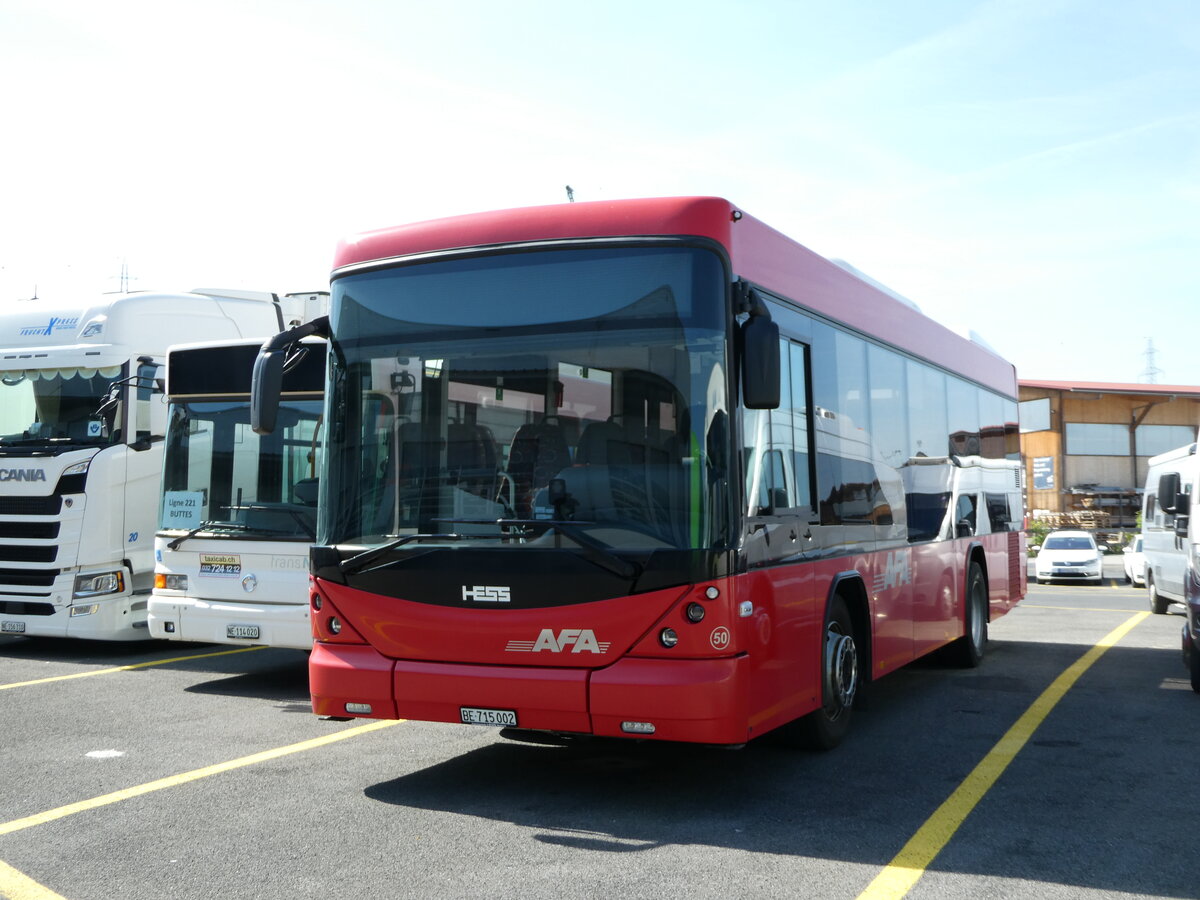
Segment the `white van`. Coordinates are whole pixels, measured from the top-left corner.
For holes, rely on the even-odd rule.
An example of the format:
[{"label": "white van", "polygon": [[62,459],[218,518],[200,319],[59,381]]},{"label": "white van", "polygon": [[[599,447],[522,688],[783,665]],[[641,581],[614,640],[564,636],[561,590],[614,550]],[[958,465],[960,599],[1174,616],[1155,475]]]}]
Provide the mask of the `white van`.
[{"label": "white van", "polygon": [[1150,459],[1143,510],[1143,549],[1146,566],[1145,578],[1151,611],[1160,614],[1165,613],[1171,601],[1186,604],[1187,612],[1182,634],[1182,648],[1185,665],[1189,668],[1193,690],[1200,693],[1200,569],[1200,523],[1196,520],[1200,511],[1200,458],[1197,454],[1196,443]]}]

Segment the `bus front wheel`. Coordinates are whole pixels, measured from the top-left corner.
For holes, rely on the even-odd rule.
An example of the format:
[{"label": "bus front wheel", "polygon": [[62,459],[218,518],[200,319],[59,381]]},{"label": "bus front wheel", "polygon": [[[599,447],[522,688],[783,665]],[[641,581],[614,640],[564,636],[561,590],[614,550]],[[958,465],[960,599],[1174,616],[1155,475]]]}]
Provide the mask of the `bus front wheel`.
[{"label": "bus front wheel", "polygon": [[826,620],[822,656],[822,707],[787,726],[795,743],[808,749],[827,750],[834,748],[842,741],[849,729],[853,705],[859,689],[859,655],[854,624],[843,597],[835,596],[830,606]]}]

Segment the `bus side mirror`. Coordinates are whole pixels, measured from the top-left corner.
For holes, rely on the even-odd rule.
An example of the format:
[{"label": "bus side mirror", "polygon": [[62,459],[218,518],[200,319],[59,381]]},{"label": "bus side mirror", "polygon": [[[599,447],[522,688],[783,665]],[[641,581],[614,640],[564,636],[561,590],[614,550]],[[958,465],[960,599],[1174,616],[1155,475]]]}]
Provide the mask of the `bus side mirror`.
[{"label": "bus side mirror", "polygon": [[251,391],[251,427],[255,433],[263,435],[271,434],[275,430],[284,374],[291,351],[296,343],[306,337],[316,335],[328,339],[331,334],[328,316],[321,316],[309,322],[280,333],[264,343],[254,363]]},{"label": "bus side mirror", "polygon": [[254,432],[261,435],[271,434],[275,429],[282,387],[283,373],[286,356],[286,350],[267,350],[265,346],[260,351],[254,363],[251,398],[251,427]]},{"label": "bus side mirror", "polygon": [[780,404],[780,342],[778,325],[766,316],[752,314],[741,328],[742,342],[741,366],[743,399],[746,409],[777,409]]}]

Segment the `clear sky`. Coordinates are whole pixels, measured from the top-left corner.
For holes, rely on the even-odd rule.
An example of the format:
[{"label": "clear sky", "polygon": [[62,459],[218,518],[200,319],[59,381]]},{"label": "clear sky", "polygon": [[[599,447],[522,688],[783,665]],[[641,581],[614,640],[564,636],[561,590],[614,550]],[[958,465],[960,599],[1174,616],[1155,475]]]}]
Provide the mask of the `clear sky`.
[{"label": "clear sky", "polygon": [[334,243],[348,232],[487,209],[565,202],[568,183],[579,200],[698,194],[723,195],[821,254],[844,260],[911,299],[944,324],[977,330],[1027,378],[1131,382],[1143,380],[1151,338],[1158,383],[1200,385],[1200,4],[1194,0],[797,0],[793,2],[432,0],[0,1],[0,110],[0,307],[30,296],[69,305],[118,288],[123,264],[134,288],[231,287],[285,292],[325,288]]}]

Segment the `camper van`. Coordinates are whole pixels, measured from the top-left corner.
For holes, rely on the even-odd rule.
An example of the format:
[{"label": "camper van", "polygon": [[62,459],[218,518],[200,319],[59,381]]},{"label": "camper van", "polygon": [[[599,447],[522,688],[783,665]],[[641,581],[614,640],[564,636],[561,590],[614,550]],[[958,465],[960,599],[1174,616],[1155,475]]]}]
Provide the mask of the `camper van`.
[{"label": "camper van", "polygon": [[1200,646],[1197,642],[1200,631],[1200,523],[1197,518],[1200,495],[1200,458],[1197,454],[1197,443],[1151,458],[1149,465],[1143,507],[1143,549],[1145,560],[1145,579],[1150,609],[1157,614],[1166,613],[1171,602],[1186,604],[1187,610],[1182,638],[1183,660],[1190,669],[1192,688],[1200,693]]}]

